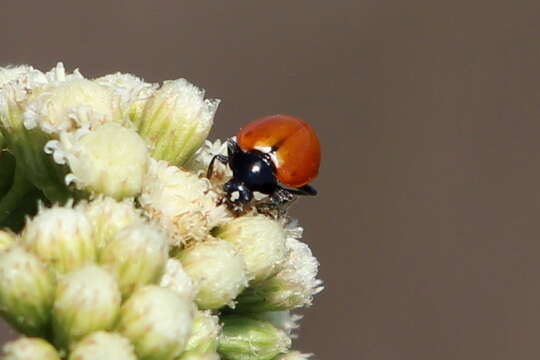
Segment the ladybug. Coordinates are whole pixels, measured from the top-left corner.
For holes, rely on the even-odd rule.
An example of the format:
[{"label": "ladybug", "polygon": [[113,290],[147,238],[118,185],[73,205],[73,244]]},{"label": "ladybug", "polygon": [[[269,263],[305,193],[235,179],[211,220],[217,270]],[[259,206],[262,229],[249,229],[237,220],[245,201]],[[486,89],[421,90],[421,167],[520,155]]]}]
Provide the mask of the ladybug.
[{"label": "ladybug", "polygon": [[243,127],[235,136],[227,141],[227,156],[219,154],[214,156],[210,162],[207,175],[211,179],[215,159],[231,168],[234,176],[224,186],[224,190],[227,194],[228,200],[234,204],[246,204],[252,201],[254,191],[269,195],[270,199],[274,204],[281,205],[294,199],[296,195],[306,195],[314,196],[318,192],[308,183],[317,176],[321,157],[319,140],[313,128],[307,123],[299,118],[287,115],[273,115],[254,120]]}]

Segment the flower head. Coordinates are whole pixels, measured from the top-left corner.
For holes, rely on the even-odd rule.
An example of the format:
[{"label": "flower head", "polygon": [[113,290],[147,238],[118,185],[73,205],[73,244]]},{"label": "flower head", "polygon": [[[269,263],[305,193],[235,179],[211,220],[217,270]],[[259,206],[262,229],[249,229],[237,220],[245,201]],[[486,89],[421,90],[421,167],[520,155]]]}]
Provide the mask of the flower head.
[{"label": "flower head", "polygon": [[129,340],[119,334],[113,332],[97,331],[85,337],[79,342],[74,345],[69,357],[69,360],[101,360],[105,359],[124,360],[137,360],[133,347]]},{"label": "flower head", "polygon": [[142,116],[135,119],[135,123],[143,137],[153,144],[152,156],[157,159],[164,160],[176,165],[182,165],[200,146],[206,138],[213,124],[213,118],[220,100],[204,100],[204,92],[183,78],[172,81],[168,81],[163,84],[146,103]]},{"label": "flower head", "polygon": [[206,175],[211,160],[216,154],[227,155],[227,141],[206,142],[219,101],[205,99],[204,92],[183,78],[153,85],[132,74],[116,73],[89,80],[77,70],[68,73],[61,62],[46,73],[28,66],[0,67],[0,224],[9,227],[0,231],[0,315],[23,335],[41,338],[23,338],[5,345],[1,356],[3,360],[42,359],[93,360],[113,358],[117,360],[304,360],[310,356],[289,349],[300,318],[289,310],[310,304],[314,295],[323,288],[317,277],[318,263],[307,245],[300,240],[302,229],[287,217],[285,208],[274,212],[256,201],[242,210],[225,201],[224,183],[232,177],[231,167],[216,164],[211,180]]},{"label": "flower head", "polygon": [[95,194],[103,194],[117,199],[121,199],[138,195],[142,189],[143,179],[146,172],[149,159],[147,146],[140,136],[133,130],[124,127],[116,123],[107,123],[92,130],[84,128],[74,132],[62,132],[59,140],[53,140],[47,143],[47,151],[53,154],[55,161],[60,164],[68,163],[71,173],[65,177],[68,184],[72,182],[80,189]]},{"label": "flower head", "polygon": [[151,160],[148,173],[145,179],[143,191],[139,199],[142,206],[151,217],[167,230],[173,245],[181,245],[190,240],[202,240],[208,237],[211,229],[228,219],[230,215],[224,205],[216,205],[217,195],[210,188],[208,181],[200,178],[193,174],[173,166],[169,166],[166,162]]},{"label": "flower head", "polygon": [[142,359],[150,358],[166,360],[173,360],[183,352],[191,330],[194,312],[193,303],[188,299],[183,298],[171,290],[154,285],[150,285],[136,290],[122,306],[120,319],[117,325],[117,331],[124,335],[134,344],[137,355]]},{"label": "flower head", "polygon": [[93,262],[96,258],[96,244],[93,237],[94,233],[90,222],[85,214],[69,206],[63,207],[56,207],[48,208],[41,207],[38,215],[28,222],[21,235],[21,245],[33,252],[43,260],[49,263],[59,272],[68,272],[76,269],[88,263]]},{"label": "flower head", "polygon": [[199,307],[203,309],[217,309],[227,305],[233,305],[233,301],[247,285],[249,278],[246,269],[244,260],[232,245],[223,240],[210,240],[200,243],[196,243],[183,251],[179,254],[179,258],[185,270],[193,280],[197,287],[196,301]]},{"label": "flower head", "polygon": [[46,341],[40,338],[33,338],[23,337],[4,345],[1,357],[2,360],[26,360],[30,359],[41,360],[60,360],[60,356],[54,347]]},{"label": "flower head", "polygon": [[111,329],[118,316],[121,300],[121,293],[115,278],[109,272],[95,265],[89,265],[61,278],[56,291],[53,312],[53,326],[56,344],[63,348],[67,348],[70,344],[95,331]]}]

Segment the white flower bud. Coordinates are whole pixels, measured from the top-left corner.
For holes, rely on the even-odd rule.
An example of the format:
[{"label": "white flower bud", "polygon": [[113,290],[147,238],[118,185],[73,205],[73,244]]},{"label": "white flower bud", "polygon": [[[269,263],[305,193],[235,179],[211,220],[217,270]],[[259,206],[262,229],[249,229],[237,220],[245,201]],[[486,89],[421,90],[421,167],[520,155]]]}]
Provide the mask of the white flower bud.
[{"label": "white flower bud", "polygon": [[282,268],[276,275],[266,280],[247,289],[238,299],[238,307],[239,311],[255,312],[278,311],[291,309],[299,307],[311,305],[312,301],[314,295],[322,291],[322,281],[316,278],[318,270],[318,262],[307,245],[291,237],[287,239],[287,245],[289,253],[285,262]]},{"label": "white flower bud", "polygon": [[140,222],[132,225],[117,233],[115,237],[109,241],[101,253],[99,258],[99,262],[105,265],[116,275],[122,295],[126,297],[137,288],[144,285],[158,282],[163,274],[168,256],[168,240],[166,236],[154,226]]},{"label": "white flower bud", "polygon": [[35,131],[25,128],[23,116],[29,94],[34,93],[40,88],[48,84],[49,80],[46,75],[30,67],[21,67],[6,71],[11,74],[6,74],[6,82],[0,86],[0,131],[4,136],[5,145],[17,159],[17,165],[32,182],[36,186],[45,193],[51,201],[64,201],[68,196],[68,192],[62,180],[65,170],[56,164],[44,153],[43,149],[50,136],[39,130]]},{"label": "white flower bud", "polygon": [[0,230],[0,251],[7,248],[14,243],[17,239],[16,235],[11,232],[12,231],[4,230]]},{"label": "white flower bud", "polygon": [[313,354],[308,354],[302,353],[298,351],[292,351],[285,354],[279,356],[274,359],[277,360],[308,360],[312,358]]},{"label": "white flower bud", "polygon": [[229,242],[235,246],[243,257],[246,263],[248,273],[255,283],[263,280],[276,273],[279,267],[285,258],[286,254],[286,233],[282,225],[277,221],[261,215],[257,216],[245,216],[239,217],[220,226],[214,234],[218,237]]},{"label": "white flower bud", "polygon": [[47,81],[45,74],[29,65],[19,65],[21,66],[16,66],[0,67],[0,89],[10,82],[29,83],[37,84],[40,83],[46,83]]},{"label": "white flower bud", "polygon": [[95,265],[89,265],[81,269],[66,275],[60,279],[56,292],[53,310],[53,326],[56,344],[66,349],[70,344],[95,331],[109,329],[114,325],[120,309],[121,295],[117,284],[113,276],[105,270]]},{"label": "white flower bud", "polygon": [[120,319],[117,328],[119,332],[131,340],[140,359],[150,359],[171,360],[176,358],[183,352],[192,327],[194,305],[190,300],[182,298],[172,291],[155,285],[151,285],[138,289],[133,294],[122,306]]},{"label": "white flower bud", "polygon": [[[24,124],[27,129],[39,128],[47,134],[56,134],[62,131],[70,131],[75,130],[85,125],[95,125],[111,121],[115,118],[115,106],[113,102],[113,94],[109,89],[82,77],[77,77],[65,81],[55,82],[39,87],[28,97],[24,114]],[[81,108],[93,115],[86,118],[79,116]],[[92,123],[88,124],[86,119],[93,119]]]},{"label": "white flower bud", "polygon": [[99,84],[108,87],[119,99],[120,104],[123,116],[128,117],[133,121],[139,121],[144,109],[146,103],[151,97],[158,86],[157,84],[152,84],[144,82],[143,80],[131,74],[115,73],[98,78],[93,81]]},{"label": "white flower bud", "polygon": [[267,322],[253,319],[248,317],[233,315],[228,315],[221,318],[224,324],[222,335],[219,345],[219,353],[225,358],[229,360],[271,360],[276,356],[287,351],[291,344],[291,340],[286,333]]},{"label": "white flower bud", "polygon": [[143,137],[155,145],[152,152],[153,157],[160,160],[165,160],[176,165],[182,165],[200,146],[206,138],[213,124],[213,118],[219,104],[219,100],[204,100],[204,92],[183,78],[173,81],[166,81],[159,90],[158,89],[147,103],[141,118],[134,121]]},{"label": "white flower bud", "polygon": [[180,245],[191,239],[201,240],[207,237],[212,228],[228,219],[229,215],[225,206],[216,206],[217,194],[210,190],[208,181],[200,178],[190,172],[184,171],[174,166],[170,166],[165,162],[151,160],[148,174],[145,180],[143,192],[138,200],[150,217],[157,221],[168,233],[171,238],[172,245]]},{"label": "white flower bud", "polygon": [[182,355],[181,360],[195,358],[195,356],[209,356],[213,354],[217,354],[217,350],[221,328],[219,324],[219,317],[211,315],[210,311],[197,311],[194,319],[190,337],[189,338],[186,346],[185,351]]},{"label": "white flower bud", "polygon": [[232,245],[225,241],[216,239],[198,243],[184,250],[180,253],[179,258],[185,270],[195,283],[198,289],[196,301],[200,309],[217,309],[227,305],[233,305],[233,301],[248,284],[248,277],[243,259],[234,248]]},{"label": "white flower bud", "polygon": [[187,299],[195,300],[196,290],[195,285],[187,273],[184,269],[180,261],[175,259],[168,259],[166,265],[166,269],[164,274],[160,282],[160,286],[167,288],[174,291],[180,296]]},{"label": "white flower bud", "polygon": [[54,277],[43,263],[34,255],[17,246],[12,246],[0,252],[0,312],[12,325],[27,335],[38,335],[43,336],[47,334],[48,326],[55,288],[55,282]]},{"label": "white flower bud", "polygon": [[0,358],[2,360],[60,360],[60,357],[54,347],[45,340],[38,338],[30,338],[24,337],[8,343],[3,346],[3,352]]},{"label": "white flower bud", "polygon": [[138,209],[136,209],[133,199],[127,198],[122,201],[118,201],[109,197],[100,196],[90,201],[83,201],[78,204],[76,208],[87,215],[94,231],[94,239],[97,245],[99,251],[112,239],[116,236],[118,232],[132,224],[143,221],[142,212]]},{"label": "white flower bud", "polygon": [[92,130],[82,129],[75,132],[61,132],[59,141],[50,141],[47,145],[48,151],[52,153],[56,162],[61,164],[68,163],[71,173],[66,178],[67,183],[74,182],[78,188],[96,194],[102,194],[118,199],[135,196],[141,193],[143,178],[147,170],[149,156],[147,146],[140,136],[133,130],[125,128],[117,123],[107,123]]},{"label": "white flower bud", "polygon": [[85,337],[73,347],[68,360],[103,360],[107,359],[116,360],[137,360],[133,347],[129,340],[119,334],[102,331],[97,331]]},{"label": "white flower bud", "polygon": [[96,256],[96,245],[93,239],[93,233],[91,225],[87,217],[81,212],[68,207],[54,207],[49,209],[41,208],[38,214],[28,222],[21,235],[21,244],[39,256],[43,260],[49,262],[58,272],[66,272],[71,271],[87,263],[95,261]]}]

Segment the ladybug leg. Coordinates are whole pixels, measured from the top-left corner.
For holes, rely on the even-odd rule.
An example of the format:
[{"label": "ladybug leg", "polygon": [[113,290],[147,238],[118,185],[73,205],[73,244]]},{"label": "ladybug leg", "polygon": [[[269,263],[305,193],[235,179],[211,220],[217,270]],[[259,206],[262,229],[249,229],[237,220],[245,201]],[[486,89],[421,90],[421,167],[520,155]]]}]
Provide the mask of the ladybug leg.
[{"label": "ladybug leg", "polygon": [[311,196],[315,196],[318,193],[316,189],[309,185],[305,185],[299,188],[296,188],[286,189],[290,192],[297,195]]},{"label": "ladybug leg", "polygon": [[270,197],[271,202],[276,205],[281,207],[294,201],[296,198],[295,194],[288,189],[283,188],[279,187]]},{"label": "ladybug leg", "polygon": [[227,156],[219,154],[218,154],[214,156],[213,156],[209,164],[207,172],[207,178],[209,179],[211,178],[213,173],[214,165],[215,160],[217,160],[221,162],[221,163],[225,165],[228,164],[228,160],[229,160]]}]

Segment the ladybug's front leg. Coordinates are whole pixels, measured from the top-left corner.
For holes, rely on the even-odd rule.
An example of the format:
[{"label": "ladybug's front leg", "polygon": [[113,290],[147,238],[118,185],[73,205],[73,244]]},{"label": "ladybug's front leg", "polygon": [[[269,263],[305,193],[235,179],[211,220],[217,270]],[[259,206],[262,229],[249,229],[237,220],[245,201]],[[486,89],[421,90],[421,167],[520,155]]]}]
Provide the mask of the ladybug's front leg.
[{"label": "ladybug's front leg", "polygon": [[210,179],[211,179],[213,173],[214,163],[216,159],[222,163],[222,164],[227,165],[229,160],[227,156],[220,154],[216,154],[218,155],[213,156],[209,164],[207,172],[207,178]]}]

